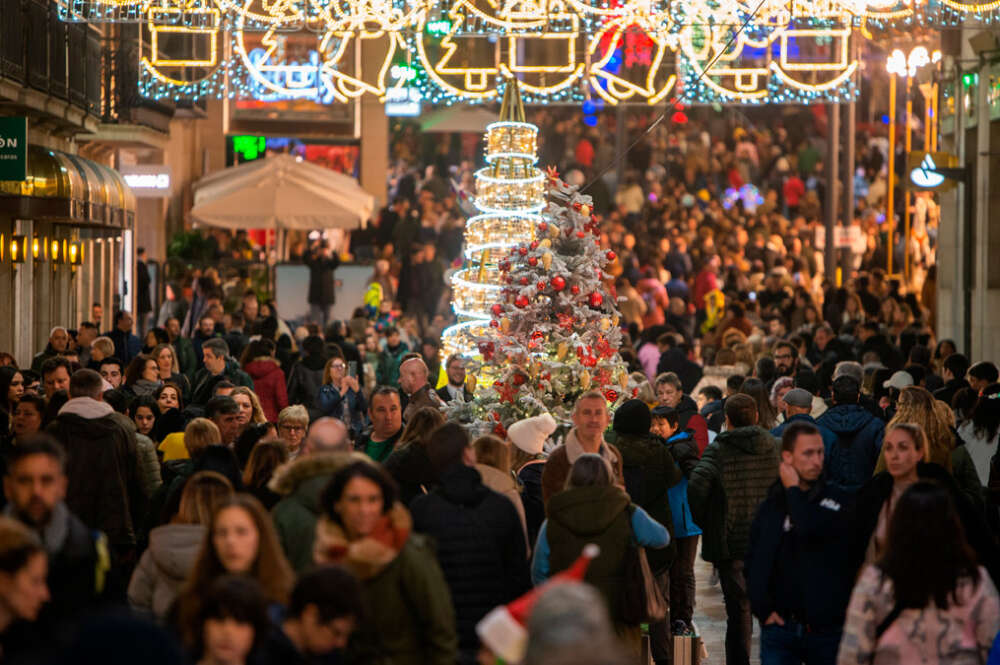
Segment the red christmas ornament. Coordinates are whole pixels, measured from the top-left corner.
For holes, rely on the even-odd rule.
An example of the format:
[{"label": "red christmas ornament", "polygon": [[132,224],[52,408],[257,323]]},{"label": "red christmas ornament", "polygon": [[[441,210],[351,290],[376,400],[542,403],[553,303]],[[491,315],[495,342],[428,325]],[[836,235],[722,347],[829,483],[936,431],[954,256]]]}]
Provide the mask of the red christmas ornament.
[{"label": "red christmas ornament", "polygon": [[488,361],[491,360],[495,352],[495,347],[493,342],[479,342],[478,348],[484,359]]},{"label": "red christmas ornament", "polygon": [[571,285],[571,293],[574,295],[578,295],[580,292],[579,286],[575,285]]},{"label": "red christmas ornament", "polygon": [[519,248],[518,249],[518,253],[522,256],[526,256],[528,251],[526,247],[521,247]]},{"label": "red christmas ornament", "polygon": [[507,433],[505,429],[501,423],[497,423],[493,429],[493,433],[499,437],[506,439]]},{"label": "red christmas ornament", "polygon": [[503,306],[499,304],[495,304],[491,307],[491,311],[493,315],[499,317],[503,312]]},{"label": "red christmas ornament", "polygon": [[520,308],[524,308],[528,306],[530,300],[525,296],[520,294],[515,301],[515,305]]},{"label": "red christmas ornament", "polygon": [[529,278],[526,276],[522,276],[520,279],[520,284],[523,285],[527,285],[529,282]]},{"label": "red christmas ornament", "polygon": [[546,282],[544,281],[539,281],[537,284],[537,291],[541,291],[545,290],[546,286]]},{"label": "red christmas ornament", "polygon": [[614,251],[610,250],[606,252],[606,257],[608,261],[613,261],[616,259],[616,255]]},{"label": "red christmas ornament", "polygon": [[528,258],[528,261],[529,265],[533,267],[537,266],[538,262],[538,261],[537,257],[533,256],[532,256]]},{"label": "red christmas ornament", "polygon": [[547,231],[548,227],[548,223],[544,221],[540,222],[538,226],[539,230],[543,232]]},{"label": "red christmas ornament", "polygon": [[544,338],[544,333],[538,330],[537,330],[532,333],[531,338],[534,341],[539,341]]},{"label": "red christmas ornament", "polygon": [[564,290],[566,283],[564,278],[556,274],[551,280],[551,284],[554,290],[559,291]]},{"label": "red christmas ornament", "polygon": [[535,250],[539,246],[539,242],[537,240],[531,242],[530,247],[531,250]]},{"label": "red christmas ornament", "polygon": [[603,302],[603,296],[597,292],[592,292],[589,297],[589,304],[593,307],[599,307]]},{"label": "red christmas ornament", "polygon": [[499,269],[503,272],[509,272],[511,265],[508,259],[503,259],[499,264]]},{"label": "red christmas ornament", "polygon": [[577,237],[581,239],[585,237],[586,235],[587,234],[583,231],[577,231],[576,234]]},{"label": "red christmas ornament", "polygon": [[618,392],[612,389],[608,389],[604,394],[607,401],[613,403],[617,401],[619,397]]},{"label": "red christmas ornament", "polygon": [[578,202],[574,202],[572,208],[576,211],[580,211],[582,207],[582,204]]},{"label": "red christmas ornament", "polygon": [[513,375],[512,381],[515,386],[520,386],[524,384],[527,380],[525,374],[518,372]]},{"label": "red christmas ornament", "polygon": [[499,321],[495,319],[494,319],[490,321],[490,326],[495,328],[499,328]]}]

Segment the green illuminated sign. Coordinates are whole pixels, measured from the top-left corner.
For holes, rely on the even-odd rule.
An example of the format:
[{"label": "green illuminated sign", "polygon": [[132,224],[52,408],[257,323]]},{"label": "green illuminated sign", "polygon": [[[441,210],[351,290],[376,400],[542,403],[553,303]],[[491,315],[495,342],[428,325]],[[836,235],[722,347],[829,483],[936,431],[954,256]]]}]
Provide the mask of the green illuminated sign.
[{"label": "green illuminated sign", "polygon": [[265,136],[258,136],[238,135],[232,137],[234,153],[240,155],[244,161],[250,161],[255,160],[265,152],[266,144]]},{"label": "green illuminated sign", "polygon": [[447,20],[437,20],[433,21],[429,21],[426,25],[426,29],[429,34],[436,35],[447,35],[451,30],[451,23]]},{"label": "green illuminated sign", "polygon": [[2,117],[0,121],[0,181],[24,181],[26,177],[27,128],[27,117]]}]

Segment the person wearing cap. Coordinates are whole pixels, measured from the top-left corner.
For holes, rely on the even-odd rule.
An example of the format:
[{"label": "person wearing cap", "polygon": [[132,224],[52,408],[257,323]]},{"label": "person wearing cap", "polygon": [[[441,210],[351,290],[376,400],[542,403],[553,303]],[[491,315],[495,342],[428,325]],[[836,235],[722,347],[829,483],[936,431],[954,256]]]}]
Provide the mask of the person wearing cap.
[{"label": "person wearing cap", "polygon": [[826,482],[823,475],[825,445],[821,433],[812,423],[800,420],[786,423],[782,437],[779,477],[760,506],[751,526],[745,561],[745,571],[751,608],[761,625],[761,663],[834,663],[836,659],[854,578],[849,556],[849,523],[847,516],[851,495]]},{"label": "person wearing cap", "polygon": [[817,424],[816,420],[810,414],[812,409],[813,395],[802,388],[794,388],[785,394],[782,400],[785,405],[786,420],[770,431],[777,439],[781,438],[785,429],[794,422],[804,422],[813,425],[821,434],[826,451],[830,451],[837,440],[837,435],[826,427]]},{"label": "person wearing cap", "polygon": [[[668,495],[668,490],[684,479],[669,449],[651,433],[651,414],[646,404],[637,398],[627,401],[616,410],[613,422],[613,430],[608,438],[613,441],[621,454],[626,491],[635,503],[641,507],[655,520],[669,529],[672,541],[669,547],[648,552],[647,556],[651,570],[665,597],[669,599],[670,585],[670,568],[676,554],[676,547],[673,543],[674,522]],[[672,639],[669,612],[667,617],[649,624],[652,656],[655,662],[670,662]]]},{"label": "person wearing cap", "polygon": [[837,436],[837,441],[827,452],[825,463],[829,481],[851,492],[857,491],[872,475],[879,456],[885,425],[884,421],[859,405],[860,385],[853,377],[844,375],[833,381],[833,406],[816,420],[817,425],[831,430]]},{"label": "person wearing cap", "polygon": [[535,542],[540,527],[545,518],[545,510],[542,489],[542,479],[546,461],[544,446],[548,439],[556,430],[557,424],[553,417],[547,413],[515,422],[507,428],[507,438],[511,445],[511,467],[522,487],[521,498],[524,508],[529,546]]}]

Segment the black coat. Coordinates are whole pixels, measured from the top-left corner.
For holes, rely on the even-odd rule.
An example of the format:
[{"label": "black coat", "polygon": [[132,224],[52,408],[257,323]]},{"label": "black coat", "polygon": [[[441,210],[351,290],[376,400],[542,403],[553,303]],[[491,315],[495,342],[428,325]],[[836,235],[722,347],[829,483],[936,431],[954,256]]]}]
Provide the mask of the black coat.
[{"label": "black coat", "polygon": [[40,621],[48,631],[69,631],[73,625],[93,609],[97,600],[96,575],[98,559],[96,541],[100,536],[99,532],[88,529],[79,518],[67,511],[66,515],[68,528],[66,539],[60,549],[49,557],[47,582],[52,598],[43,608]]},{"label": "black coat", "polygon": [[[1000,551],[988,527],[984,513],[960,490],[956,482],[946,469],[934,463],[918,463],[917,470],[920,480],[930,480],[946,488],[951,495],[969,543],[975,552],[979,561],[988,571],[992,579],[1000,579]],[[891,496],[894,480],[888,472],[884,471],[875,475],[858,491],[851,518],[850,562],[852,575],[856,575],[863,565],[868,544],[877,526],[879,514],[885,501]]]},{"label": "black coat", "polygon": [[413,499],[431,491],[437,484],[437,474],[423,446],[416,442],[412,442],[398,448],[389,454],[383,464],[384,468],[395,480],[399,486],[400,492],[400,500],[403,504],[408,506]]},{"label": "black coat", "polygon": [[335,303],[334,272],[340,262],[338,256],[334,253],[328,258],[315,254],[310,254],[305,257],[304,261],[309,270],[308,304],[313,305],[328,306]]},{"label": "black coat", "polygon": [[442,486],[430,494],[417,497],[410,506],[415,530],[436,539],[438,560],[450,590],[457,620],[461,663],[475,663],[479,642],[475,629],[476,623],[496,606],[510,602],[531,587],[526,547],[519,515],[508,498],[485,487],[478,472],[474,468],[456,464],[441,475]]},{"label": "black coat", "polygon": [[[759,508],[751,527],[749,543],[745,559],[745,572],[752,611],[763,624],[772,612],[801,612],[805,615],[797,618],[818,629],[843,626],[854,580],[854,570],[848,562],[848,547],[850,495],[837,487],[820,480],[808,493],[796,487],[786,490],[778,480],[771,489],[768,496]],[[779,570],[799,588],[804,607],[780,607],[775,595],[773,576]],[[786,516],[791,526],[790,530],[785,530]]]},{"label": "black coat", "polygon": [[545,466],[545,460],[537,460],[526,463],[517,473],[518,480],[522,487],[521,494],[522,503],[524,507],[529,545],[533,548],[541,526],[545,519],[545,509],[542,490],[542,476]]}]

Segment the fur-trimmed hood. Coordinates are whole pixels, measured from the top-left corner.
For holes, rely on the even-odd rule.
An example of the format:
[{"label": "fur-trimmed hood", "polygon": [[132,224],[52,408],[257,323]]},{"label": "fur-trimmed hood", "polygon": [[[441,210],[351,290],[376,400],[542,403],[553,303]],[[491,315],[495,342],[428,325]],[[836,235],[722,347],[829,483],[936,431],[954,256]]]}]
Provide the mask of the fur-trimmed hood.
[{"label": "fur-trimmed hood", "polygon": [[352,463],[360,461],[371,461],[365,454],[354,452],[325,452],[306,455],[286,463],[275,470],[268,484],[268,489],[282,496],[287,496],[292,494],[305,482],[321,476],[330,476],[340,469]]},{"label": "fur-trimmed hood", "polygon": [[397,502],[392,507],[371,535],[356,541],[349,541],[342,527],[324,515],[317,523],[313,554],[314,562],[319,565],[332,564],[343,565],[354,573],[363,581],[375,577],[396,559],[408,540],[412,529],[412,519],[408,510]]}]

